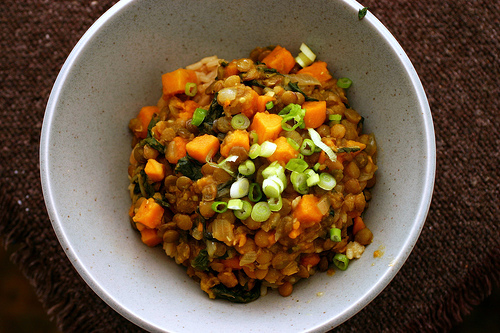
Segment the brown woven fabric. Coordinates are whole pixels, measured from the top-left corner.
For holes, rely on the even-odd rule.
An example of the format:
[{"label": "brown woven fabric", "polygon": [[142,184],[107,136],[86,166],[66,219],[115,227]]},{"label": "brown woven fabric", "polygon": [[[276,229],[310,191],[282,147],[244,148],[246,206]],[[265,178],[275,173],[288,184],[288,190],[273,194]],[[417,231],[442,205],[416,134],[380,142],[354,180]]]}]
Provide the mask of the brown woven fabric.
[{"label": "brown woven fabric", "polygon": [[[499,158],[500,136],[498,127],[500,91],[499,28],[500,6],[497,1],[440,1],[366,0],[363,4],[385,24],[407,52],[420,76],[429,98],[435,124],[437,148],[437,177],[433,201],[427,221],[417,245],[402,269],[386,289],[360,313],[336,329],[340,332],[355,331],[446,331],[461,320],[472,308],[490,294],[493,286],[500,282],[499,186]],[[0,68],[0,143],[0,242],[16,251],[12,258],[32,284],[48,313],[56,322],[61,331],[124,332],[141,330],[118,314],[97,297],[78,275],[65,255],[56,239],[45,210],[40,183],[38,157],[40,130],[46,102],[57,74],[72,48],[88,27],[112,5],[113,1],[81,1],[3,0],[0,4],[1,63]]]}]

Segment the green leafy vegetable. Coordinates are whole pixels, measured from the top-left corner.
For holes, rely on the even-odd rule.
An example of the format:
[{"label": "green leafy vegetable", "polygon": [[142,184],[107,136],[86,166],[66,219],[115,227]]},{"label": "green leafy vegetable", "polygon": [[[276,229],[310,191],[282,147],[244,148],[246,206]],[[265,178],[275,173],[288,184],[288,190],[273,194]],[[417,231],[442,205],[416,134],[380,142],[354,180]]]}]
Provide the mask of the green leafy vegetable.
[{"label": "green leafy vegetable", "polygon": [[162,154],[166,153],[165,152],[165,146],[164,146],[153,136],[152,129],[156,124],[159,120],[159,116],[154,116],[151,120],[148,126],[147,135],[147,137],[141,141],[141,145],[143,146],[147,144],[148,145]]},{"label": "green leafy vegetable", "polygon": [[368,9],[368,7],[365,7],[361,9],[358,12],[358,19],[361,20],[364,18],[367,13]]},{"label": "green leafy vegetable", "polygon": [[337,153],[347,153],[356,152],[360,150],[360,148],[358,147],[342,147],[337,149]]},{"label": "green leafy vegetable", "polygon": [[203,271],[208,271],[209,265],[210,264],[209,257],[208,253],[206,249],[202,249],[198,254],[191,262],[191,266],[196,269]]},{"label": "green leafy vegetable", "polygon": [[223,108],[217,101],[217,97],[218,93],[216,93],[213,99],[205,117],[201,123],[198,127],[199,130],[201,135],[206,134],[214,134],[213,127],[214,121],[222,116],[224,112]]},{"label": "green leafy vegetable", "polygon": [[152,197],[155,193],[155,191],[152,185],[148,181],[148,177],[144,170],[145,169],[142,169],[139,174],[138,178],[138,182],[140,189],[141,194],[145,197],[148,198]]},{"label": "green leafy vegetable", "polygon": [[202,164],[188,155],[186,155],[186,156],[178,160],[177,164],[175,168],[175,172],[178,172],[188,177],[192,180],[195,181],[203,177],[203,175],[201,171]]},{"label": "green leafy vegetable", "polygon": [[312,98],[308,96],[299,88],[298,83],[290,82],[289,81],[288,85],[291,91],[300,93],[305,96],[305,101],[318,101],[317,99],[313,98]]},{"label": "green leafy vegetable", "polygon": [[238,285],[236,287],[230,288],[225,287],[223,284],[219,284],[211,288],[211,290],[217,298],[224,299],[234,303],[248,303],[253,301],[259,298],[260,294],[260,283],[257,282],[253,288],[249,290],[244,286]]}]

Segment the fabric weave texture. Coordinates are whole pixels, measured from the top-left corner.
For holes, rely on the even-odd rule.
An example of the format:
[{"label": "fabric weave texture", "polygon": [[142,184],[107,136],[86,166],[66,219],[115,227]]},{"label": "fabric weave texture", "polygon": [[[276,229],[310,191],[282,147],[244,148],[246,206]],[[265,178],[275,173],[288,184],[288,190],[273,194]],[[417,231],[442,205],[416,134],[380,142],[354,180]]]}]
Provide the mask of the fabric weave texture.
[{"label": "fabric weave texture", "polygon": [[[390,30],[411,59],[427,93],[435,126],[437,151],[437,169],[434,195],[427,220],[417,244],[404,266],[384,291],[364,309],[333,331],[418,332],[446,331],[456,324],[500,284],[499,176],[500,134],[499,128],[500,102],[500,4],[496,1],[434,0],[414,1],[392,0],[367,0],[362,3]],[[31,283],[47,312],[62,332],[135,332],[141,330],[106,305],[82,280],[65,255],[55,236],[44,205],[39,176],[39,142],[44,111],[52,86],[61,67],[77,41],[96,19],[113,5],[113,1],[86,1],[3,0],[0,4],[0,46],[2,60],[0,64],[0,216],[0,243],[15,250],[12,258]]]}]

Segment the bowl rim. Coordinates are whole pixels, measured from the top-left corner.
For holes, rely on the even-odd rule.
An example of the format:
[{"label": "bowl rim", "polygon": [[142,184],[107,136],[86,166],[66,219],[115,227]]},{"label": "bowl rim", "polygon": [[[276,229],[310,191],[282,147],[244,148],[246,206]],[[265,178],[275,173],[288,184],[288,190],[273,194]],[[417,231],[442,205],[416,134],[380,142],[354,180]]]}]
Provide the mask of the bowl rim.
[{"label": "bowl rim", "polygon": [[[41,131],[39,155],[41,183],[43,195],[49,218],[59,241],[66,255],[79,274],[90,287],[103,301],[120,314],[138,326],[150,330],[159,331],[163,329],[141,318],[124,307],[103,289],[88,270],[82,265],[66,234],[58,216],[51,183],[48,163],[50,159],[50,128],[53,123],[55,109],[61,93],[62,87],[68,77],[70,70],[78,57],[99,30],[111,19],[125,8],[135,2],[134,0],[120,0],[97,19],[83,35],[74,47],[65,61],[55,81],[47,103]],[[400,270],[412,251],[423,228],[431,204],[435,181],[436,165],[436,154],[435,135],[431,112],[424,88],[414,67],[406,53],[391,32],[368,10],[364,19],[370,23],[398,56],[415,90],[422,116],[426,144],[424,150],[427,157],[425,162],[424,191],[421,195],[415,219],[419,223],[415,223],[409,232],[401,251],[394,258],[394,264],[366,293],[357,303],[344,311],[335,319],[335,323],[331,320],[312,327],[309,331],[318,332],[331,327],[331,323],[338,326],[353,316],[365,307],[383,291]],[[339,0],[354,9],[359,10],[365,7],[354,0]]]}]

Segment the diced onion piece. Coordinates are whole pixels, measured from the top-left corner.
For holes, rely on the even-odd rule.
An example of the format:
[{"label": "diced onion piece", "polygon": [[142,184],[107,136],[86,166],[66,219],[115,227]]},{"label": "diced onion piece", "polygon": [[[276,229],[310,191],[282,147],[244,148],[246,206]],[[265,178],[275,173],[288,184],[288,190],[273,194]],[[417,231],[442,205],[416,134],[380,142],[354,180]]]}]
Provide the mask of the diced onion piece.
[{"label": "diced onion piece", "polygon": [[262,143],[260,147],[260,152],[259,156],[264,157],[266,158],[271,156],[276,150],[277,149],[277,145],[276,144],[269,141],[266,141]]},{"label": "diced onion piece", "polygon": [[233,198],[240,198],[244,197],[248,194],[250,185],[248,179],[246,178],[239,178],[231,185],[230,192],[230,197]]},{"label": "diced onion piece", "polygon": [[235,210],[241,210],[243,207],[243,201],[240,199],[230,199],[228,202],[228,209]]},{"label": "diced onion piece", "polygon": [[324,151],[332,162],[334,162],[337,160],[337,156],[334,152],[329,146],[322,142],[320,134],[310,127],[308,130],[312,141],[313,141],[315,145]]},{"label": "diced onion piece", "polygon": [[239,264],[241,266],[247,265],[253,263],[257,258],[257,252],[253,251],[249,251],[241,256]]},{"label": "diced onion piece", "polygon": [[266,202],[259,202],[254,205],[254,206],[251,213],[251,217],[254,221],[259,222],[263,222],[267,220],[270,216],[271,215],[271,211],[268,203]]}]

